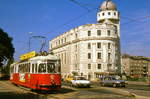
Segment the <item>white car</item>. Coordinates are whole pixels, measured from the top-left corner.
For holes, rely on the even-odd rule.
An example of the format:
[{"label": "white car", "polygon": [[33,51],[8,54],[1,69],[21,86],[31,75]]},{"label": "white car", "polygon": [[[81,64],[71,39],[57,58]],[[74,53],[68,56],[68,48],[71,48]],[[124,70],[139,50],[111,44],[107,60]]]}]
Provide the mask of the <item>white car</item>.
[{"label": "white car", "polygon": [[73,80],[71,80],[71,83],[73,87],[90,87],[91,83],[91,82],[85,79],[85,77],[81,76],[77,76],[73,77]]}]

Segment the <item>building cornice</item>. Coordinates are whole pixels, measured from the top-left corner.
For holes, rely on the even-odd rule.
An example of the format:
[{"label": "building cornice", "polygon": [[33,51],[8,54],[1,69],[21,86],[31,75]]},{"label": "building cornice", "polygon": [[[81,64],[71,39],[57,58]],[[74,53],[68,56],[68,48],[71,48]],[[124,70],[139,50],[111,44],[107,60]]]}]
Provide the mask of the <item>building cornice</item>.
[{"label": "building cornice", "polygon": [[96,40],[109,40],[117,42],[121,39],[120,38],[106,37],[87,37],[85,38],[81,38],[70,41],[63,44],[59,45],[56,47],[50,49],[50,51],[63,47],[68,45],[71,44],[77,43],[83,41]]}]

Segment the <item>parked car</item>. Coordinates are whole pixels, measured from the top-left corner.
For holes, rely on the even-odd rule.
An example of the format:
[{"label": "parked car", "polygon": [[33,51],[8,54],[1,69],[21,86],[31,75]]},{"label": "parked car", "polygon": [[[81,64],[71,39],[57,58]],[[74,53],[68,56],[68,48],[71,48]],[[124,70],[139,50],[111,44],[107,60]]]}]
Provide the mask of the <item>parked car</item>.
[{"label": "parked car", "polygon": [[120,87],[126,87],[127,83],[125,80],[121,80],[117,79],[116,78],[112,76],[107,76],[109,77],[102,77],[100,81],[100,84],[103,86],[107,86]]},{"label": "parked car", "polygon": [[73,80],[73,76],[68,76],[63,80],[67,83],[71,83],[71,80]]},{"label": "parked car", "polygon": [[91,86],[91,82],[84,77],[82,76],[76,76],[72,78],[74,79],[70,81],[72,82],[71,83],[73,87],[90,87]]}]

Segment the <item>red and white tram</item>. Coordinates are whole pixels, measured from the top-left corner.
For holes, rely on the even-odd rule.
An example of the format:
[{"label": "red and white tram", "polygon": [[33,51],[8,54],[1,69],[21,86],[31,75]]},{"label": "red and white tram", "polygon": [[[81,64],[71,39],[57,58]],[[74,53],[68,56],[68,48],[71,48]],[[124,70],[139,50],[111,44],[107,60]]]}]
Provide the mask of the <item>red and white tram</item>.
[{"label": "red and white tram", "polygon": [[26,87],[37,90],[60,90],[61,86],[61,80],[60,65],[60,61],[58,57],[48,54],[50,55],[44,56],[36,56],[27,60],[24,60],[20,62],[13,63],[10,67],[10,81],[16,85],[20,85]]}]

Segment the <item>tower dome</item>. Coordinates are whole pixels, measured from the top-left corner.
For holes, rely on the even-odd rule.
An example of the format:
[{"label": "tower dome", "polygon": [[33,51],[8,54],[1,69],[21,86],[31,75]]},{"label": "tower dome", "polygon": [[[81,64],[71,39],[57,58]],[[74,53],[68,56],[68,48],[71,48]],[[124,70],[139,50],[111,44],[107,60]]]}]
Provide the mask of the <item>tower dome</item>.
[{"label": "tower dome", "polygon": [[101,12],[102,11],[109,10],[117,10],[117,8],[115,4],[111,1],[109,0],[105,0],[107,1],[104,1],[100,7]]}]

